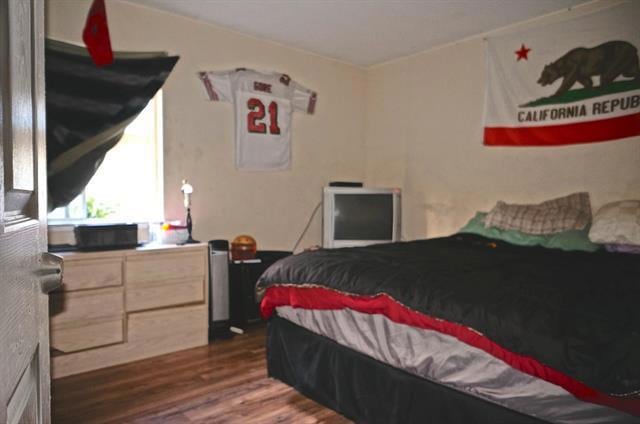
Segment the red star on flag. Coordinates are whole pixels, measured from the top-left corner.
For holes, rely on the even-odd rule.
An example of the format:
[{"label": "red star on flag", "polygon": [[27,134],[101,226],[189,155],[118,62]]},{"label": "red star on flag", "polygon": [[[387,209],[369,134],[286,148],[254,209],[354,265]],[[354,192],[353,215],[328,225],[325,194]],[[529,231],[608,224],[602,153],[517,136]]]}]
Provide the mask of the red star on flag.
[{"label": "red star on flag", "polygon": [[522,59],[528,60],[528,53],[532,50],[529,48],[527,48],[523,43],[518,51],[513,52],[517,55],[517,61],[519,61]]}]

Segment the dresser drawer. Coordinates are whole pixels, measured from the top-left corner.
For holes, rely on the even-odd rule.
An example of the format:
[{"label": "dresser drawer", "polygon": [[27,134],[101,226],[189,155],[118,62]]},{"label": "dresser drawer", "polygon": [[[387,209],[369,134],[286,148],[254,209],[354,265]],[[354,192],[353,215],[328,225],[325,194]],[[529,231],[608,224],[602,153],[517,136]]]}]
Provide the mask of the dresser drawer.
[{"label": "dresser drawer", "polygon": [[126,307],[127,311],[136,311],[155,308],[193,303],[200,303],[204,302],[204,279],[200,277],[180,280],[163,280],[155,282],[140,283],[129,286],[126,291]]},{"label": "dresser drawer", "polygon": [[125,265],[127,284],[132,284],[146,282],[194,277],[199,277],[203,278],[206,274],[206,255],[201,251],[193,251],[189,252],[171,253],[132,256],[127,258]]},{"label": "dresser drawer", "polygon": [[86,349],[120,343],[124,341],[124,321],[122,317],[115,317],[111,318],[106,318],[87,320],[64,324],[60,324],[51,328],[51,347],[63,353],[68,353]]},{"label": "dresser drawer", "polygon": [[199,341],[201,345],[207,343],[208,310],[205,305],[196,305],[142,312],[129,314],[128,323],[128,340],[132,342],[149,341],[153,340],[165,343],[171,340],[179,340],[184,338]]},{"label": "dresser drawer", "polygon": [[62,288],[63,291],[70,291],[122,285],[122,264],[123,262],[121,258],[110,258],[108,259],[97,259],[78,261],[65,261]]},{"label": "dresser drawer", "polygon": [[51,302],[50,309],[51,318],[50,322],[53,327],[63,323],[76,322],[82,322],[89,319],[123,316],[124,312],[124,308],[123,287],[110,288],[71,292],[54,293],[50,297]]}]

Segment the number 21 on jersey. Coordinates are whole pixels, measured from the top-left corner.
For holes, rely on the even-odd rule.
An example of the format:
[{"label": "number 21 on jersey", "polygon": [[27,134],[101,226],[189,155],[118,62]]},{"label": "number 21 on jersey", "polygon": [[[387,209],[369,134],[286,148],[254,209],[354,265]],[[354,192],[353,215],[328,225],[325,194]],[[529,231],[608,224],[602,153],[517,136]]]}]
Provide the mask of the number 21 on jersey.
[{"label": "number 21 on jersey", "polygon": [[[263,134],[267,134],[267,125],[263,121],[265,118],[265,105],[259,98],[250,98],[247,102],[247,106],[249,110],[247,117],[247,128],[249,133]],[[268,106],[269,134],[276,135],[280,135],[280,129],[278,125],[278,105],[275,101],[271,101]]]}]

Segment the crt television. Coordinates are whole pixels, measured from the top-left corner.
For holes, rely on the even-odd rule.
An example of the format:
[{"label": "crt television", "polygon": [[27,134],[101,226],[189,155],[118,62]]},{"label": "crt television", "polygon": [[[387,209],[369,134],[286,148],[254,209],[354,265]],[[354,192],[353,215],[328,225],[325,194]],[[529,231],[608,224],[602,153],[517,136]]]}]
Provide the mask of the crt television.
[{"label": "crt television", "polygon": [[385,243],[399,241],[401,233],[401,193],[400,189],[349,187],[325,187],[323,199],[323,247],[330,248],[362,246],[379,243]]}]

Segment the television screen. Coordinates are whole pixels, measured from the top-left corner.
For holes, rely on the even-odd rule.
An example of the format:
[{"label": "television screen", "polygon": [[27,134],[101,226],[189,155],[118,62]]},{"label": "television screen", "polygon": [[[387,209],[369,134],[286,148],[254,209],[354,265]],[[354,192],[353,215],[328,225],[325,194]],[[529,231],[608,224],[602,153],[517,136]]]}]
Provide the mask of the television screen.
[{"label": "television screen", "polygon": [[391,240],[393,236],[393,196],[389,194],[336,194],[334,199],[334,240]]}]

